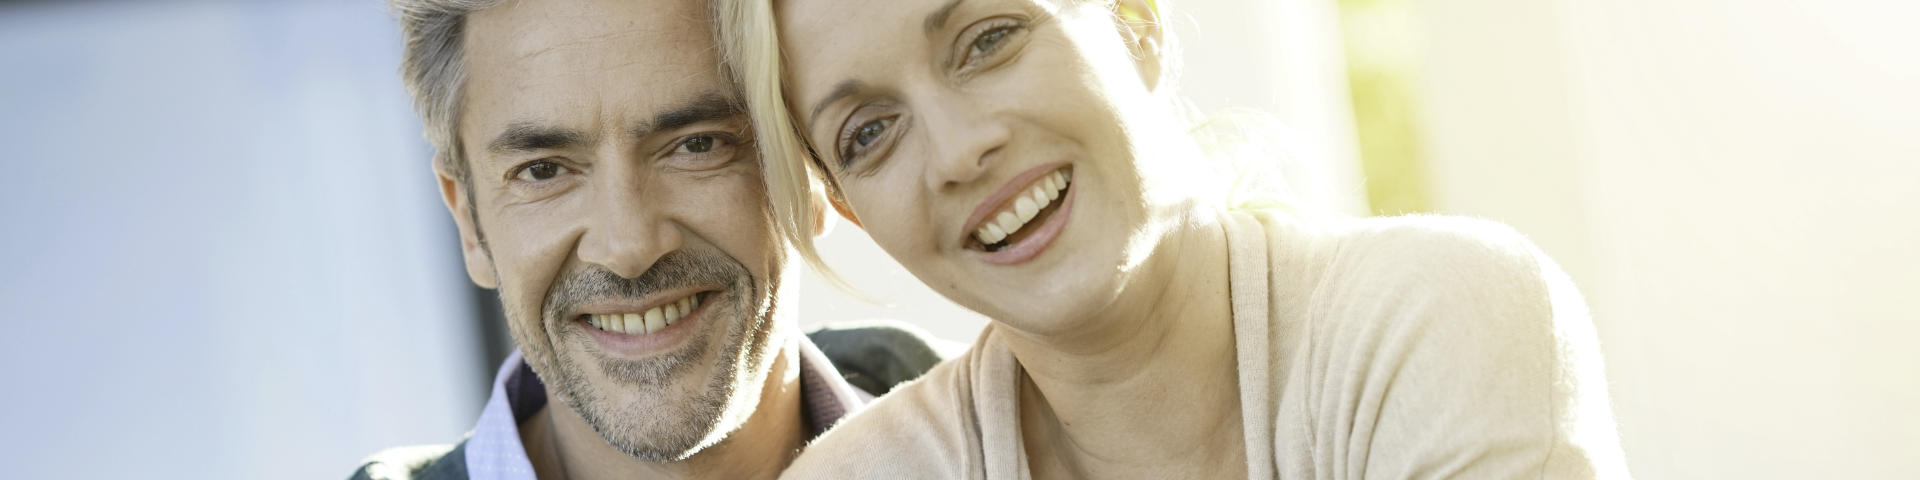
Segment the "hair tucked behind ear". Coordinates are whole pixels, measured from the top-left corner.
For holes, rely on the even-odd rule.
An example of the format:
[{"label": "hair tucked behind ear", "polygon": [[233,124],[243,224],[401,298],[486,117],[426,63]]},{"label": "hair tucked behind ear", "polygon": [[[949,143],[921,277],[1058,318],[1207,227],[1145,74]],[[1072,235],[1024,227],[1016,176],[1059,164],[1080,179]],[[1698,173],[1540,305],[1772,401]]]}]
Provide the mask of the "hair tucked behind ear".
[{"label": "hair tucked behind ear", "polygon": [[813,166],[815,155],[802,136],[784,98],[783,59],[771,0],[714,0],[715,33],[728,73],[741,93],[749,110],[768,195],[772,203],[776,230],[814,271],[836,287],[852,292],[851,287],[824,263],[814,242],[816,220],[813,202],[814,196],[828,194],[821,182],[822,177]]}]

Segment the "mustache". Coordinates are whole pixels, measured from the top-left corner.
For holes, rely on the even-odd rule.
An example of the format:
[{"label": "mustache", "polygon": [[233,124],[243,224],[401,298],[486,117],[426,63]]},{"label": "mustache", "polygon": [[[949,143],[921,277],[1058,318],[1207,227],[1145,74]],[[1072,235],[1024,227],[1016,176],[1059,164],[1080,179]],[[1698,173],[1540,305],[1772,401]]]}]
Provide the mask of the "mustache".
[{"label": "mustache", "polygon": [[598,301],[645,298],[663,291],[692,287],[731,287],[748,274],[745,268],[731,257],[712,251],[673,250],[665,254],[637,278],[631,279],[624,278],[601,266],[591,265],[565,274],[547,293],[544,311],[547,318],[556,319],[576,309],[578,305]]}]

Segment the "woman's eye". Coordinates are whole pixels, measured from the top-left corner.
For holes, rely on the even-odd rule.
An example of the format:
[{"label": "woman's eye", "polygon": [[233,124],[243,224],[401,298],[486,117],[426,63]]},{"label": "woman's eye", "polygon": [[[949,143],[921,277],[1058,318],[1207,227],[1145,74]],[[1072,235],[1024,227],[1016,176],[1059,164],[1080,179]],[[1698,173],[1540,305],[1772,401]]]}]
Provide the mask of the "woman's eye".
[{"label": "woman's eye", "polygon": [[981,32],[974,37],[964,50],[963,57],[956,64],[965,67],[969,67],[995,57],[1000,52],[1007,49],[1024,27],[1024,24],[1008,19],[995,20],[988,26],[975,31]]},{"label": "woman's eye", "polygon": [[855,140],[858,145],[862,147],[870,146],[885,130],[886,126],[879,121],[875,121],[863,125],[856,134]]},{"label": "woman's eye", "polygon": [[1005,39],[1006,36],[1011,33],[1011,27],[998,27],[983,34],[974,41],[972,46],[974,55],[990,53],[999,47]]},{"label": "woman's eye", "polygon": [[556,163],[545,161],[539,161],[522,167],[515,177],[525,181],[542,181],[551,179],[556,176],[561,172],[562,167]]},{"label": "woman's eye", "polygon": [[842,164],[849,164],[854,159],[865,153],[868,148],[878,143],[887,132],[891,125],[894,117],[889,117],[863,123],[844,134],[840,142],[841,150]]}]

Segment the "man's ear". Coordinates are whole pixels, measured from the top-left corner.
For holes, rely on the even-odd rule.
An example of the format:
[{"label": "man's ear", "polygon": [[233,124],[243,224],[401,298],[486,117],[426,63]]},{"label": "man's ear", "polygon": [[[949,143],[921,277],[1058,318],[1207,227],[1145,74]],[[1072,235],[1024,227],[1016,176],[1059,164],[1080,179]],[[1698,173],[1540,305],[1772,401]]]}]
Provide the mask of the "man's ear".
[{"label": "man's ear", "polygon": [[493,265],[490,253],[480,238],[475,219],[468,196],[472,193],[467,191],[465,185],[447,172],[440,166],[436,165],[435,169],[443,199],[456,224],[462,246],[465,263],[470,279],[479,286],[491,289],[498,288],[497,271]]},{"label": "man's ear", "polygon": [[1148,89],[1157,90],[1162,79],[1167,55],[1162,19],[1155,0],[1115,0],[1113,6],[1122,36]]}]

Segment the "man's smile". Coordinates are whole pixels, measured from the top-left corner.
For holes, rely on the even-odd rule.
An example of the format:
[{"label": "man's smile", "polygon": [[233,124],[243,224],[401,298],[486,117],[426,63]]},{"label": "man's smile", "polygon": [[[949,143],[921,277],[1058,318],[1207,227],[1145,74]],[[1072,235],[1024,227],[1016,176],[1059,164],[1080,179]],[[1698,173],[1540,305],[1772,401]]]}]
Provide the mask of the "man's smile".
[{"label": "man's smile", "polygon": [[710,309],[708,305],[718,290],[702,290],[671,297],[662,295],[663,300],[655,300],[642,304],[630,304],[623,302],[604,302],[583,306],[570,323],[587,332],[604,352],[612,356],[635,358],[648,356],[675,348],[700,327],[700,321]]}]

